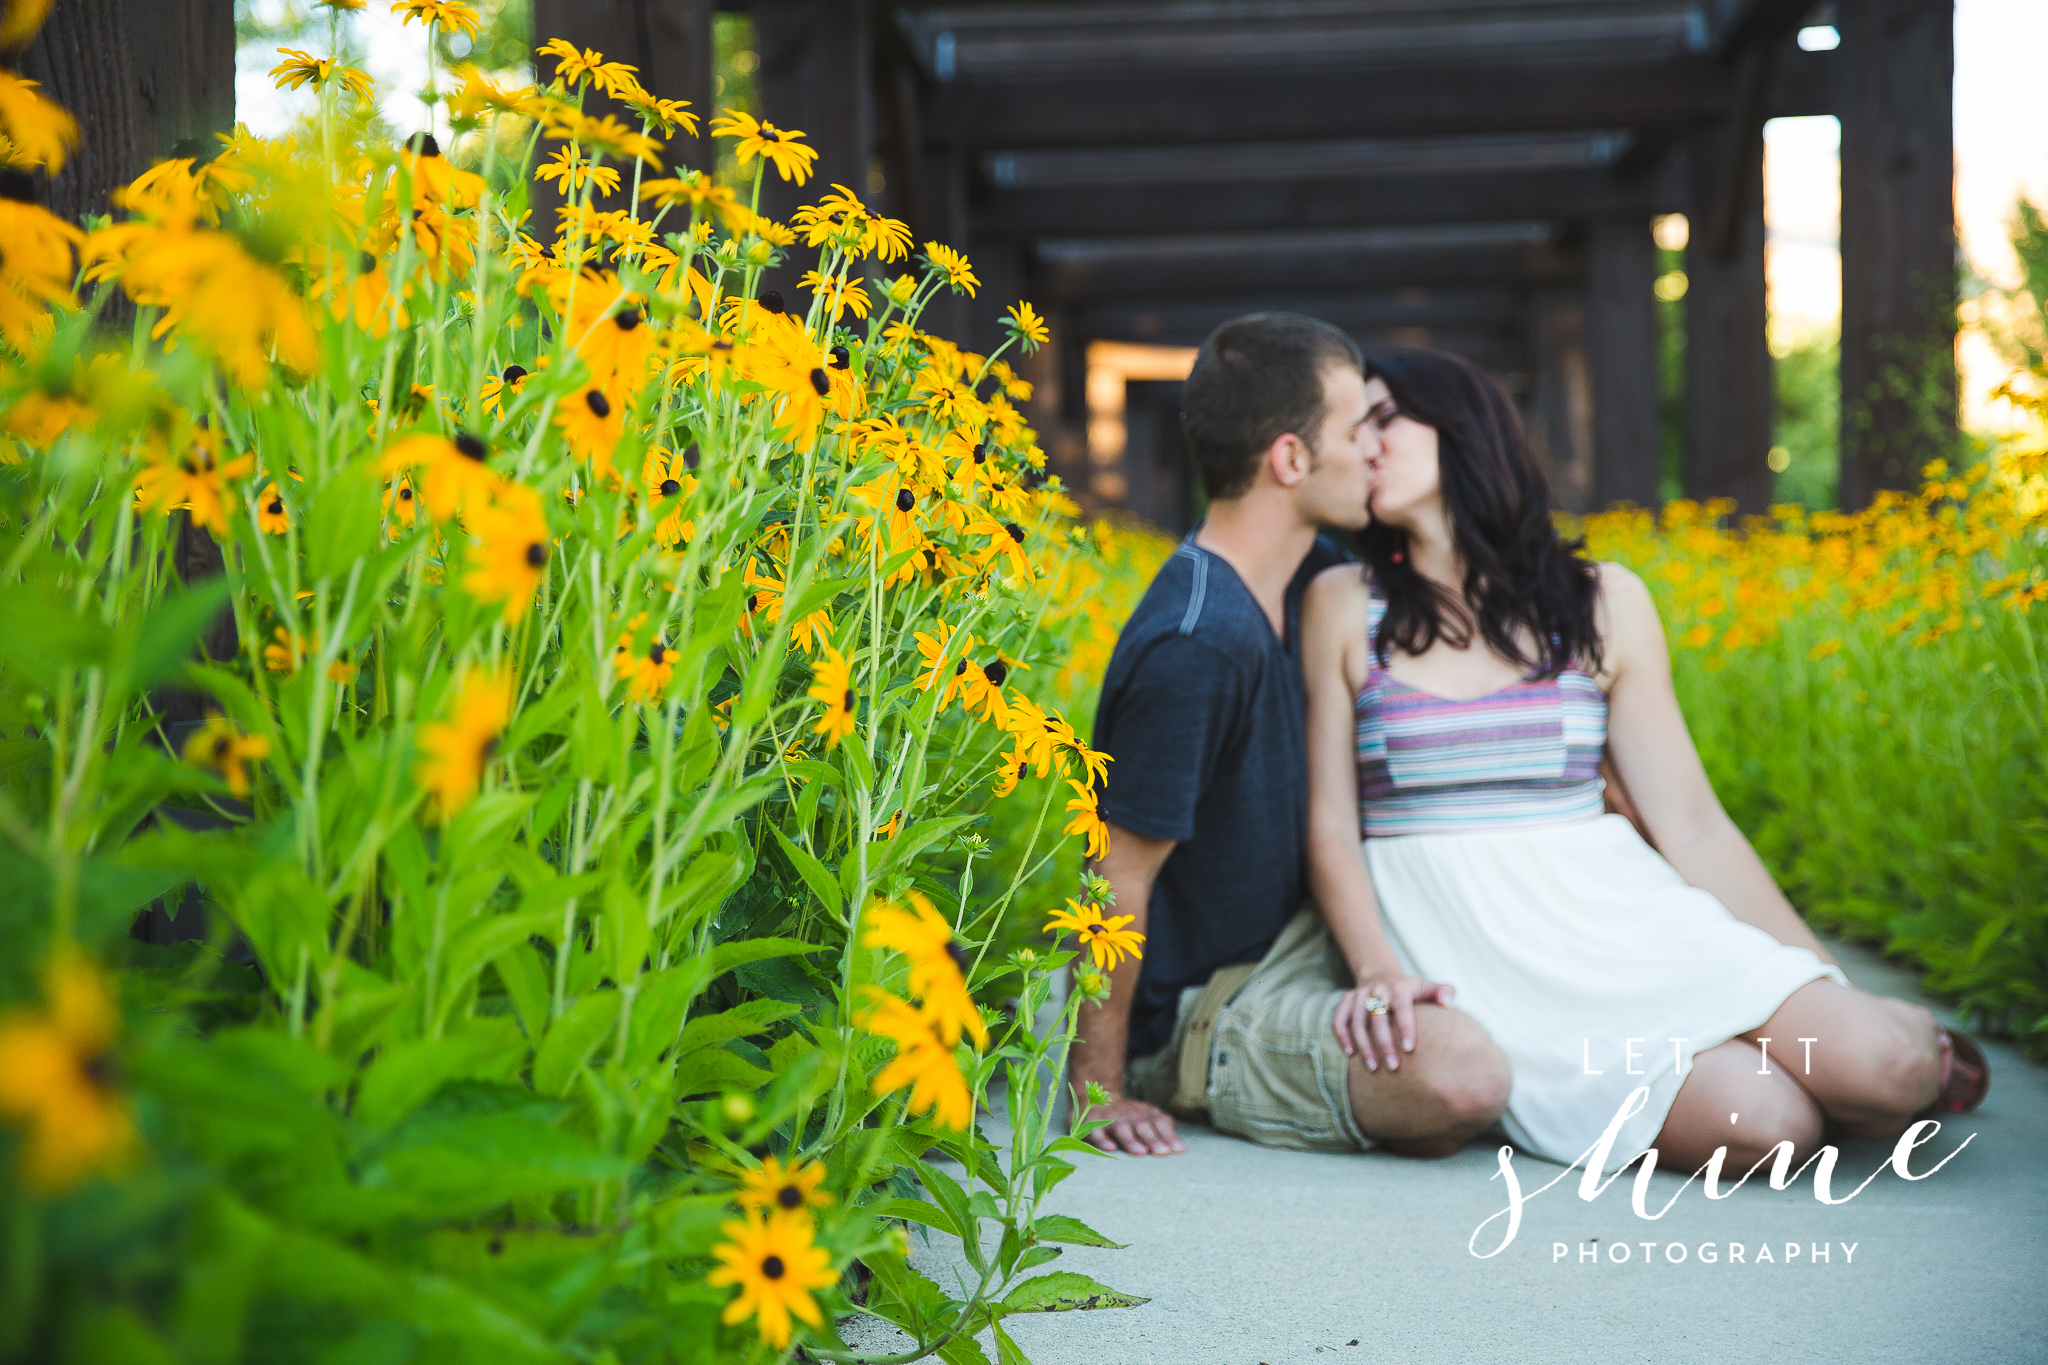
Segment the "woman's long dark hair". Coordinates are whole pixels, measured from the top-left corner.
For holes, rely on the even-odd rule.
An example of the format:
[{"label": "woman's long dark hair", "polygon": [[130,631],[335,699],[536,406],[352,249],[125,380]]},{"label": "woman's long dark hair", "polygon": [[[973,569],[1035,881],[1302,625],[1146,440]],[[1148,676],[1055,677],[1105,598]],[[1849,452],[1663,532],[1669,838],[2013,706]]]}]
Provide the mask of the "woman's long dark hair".
[{"label": "woman's long dark hair", "polygon": [[[1441,351],[1415,350],[1373,359],[1365,372],[1384,381],[1401,413],[1438,431],[1442,501],[1455,546],[1465,566],[1462,612],[1449,592],[1415,571],[1407,531],[1374,521],[1358,535],[1360,554],[1388,600],[1377,649],[1383,667],[1389,643],[1410,654],[1422,654],[1441,638],[1460,650],[1471,644],[1470,620],[1491,649],[1542,678],[1576,665],[1597,673],[1601,655],[1596,623],[1597,571],[1580,553],[1584,541],[1563,541],[1551,518],[1547,479],[1530,451],[1518,416],[1501,387],[1471,363]],[[1516,627],[1526,626],[1534,639],[1534,657]]]}]

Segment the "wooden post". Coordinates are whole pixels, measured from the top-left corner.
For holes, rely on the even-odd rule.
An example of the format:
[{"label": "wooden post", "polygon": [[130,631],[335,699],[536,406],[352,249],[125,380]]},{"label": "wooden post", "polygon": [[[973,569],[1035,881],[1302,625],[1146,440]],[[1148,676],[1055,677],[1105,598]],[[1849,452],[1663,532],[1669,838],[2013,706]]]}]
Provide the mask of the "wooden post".
[{"label": "wooden post", "polygon": [[118,0],[67,0],[53,7],[40,32],[21,55],[20,73],[43,84],[46,93],[69,110],[78,122],[81,142],[61,173],[49,182],[46,204],[57,215],[73,222],[85,213],[110,213],[109,191],[128,183],[184,141],[201,157],[220,150],[212,135],[233,126],[235,45],[233,0],[164,0],[143,6]]},{"label": "wooden post", "polygon": [[1956,275],[1953,148],[1953,7],[1949,0],[1840,0],[1841,244],[1842,286],[1840,506],[1858,510],[1878,489],[1911,487],[1926,459],[1951,455],[1956,440],[1955,305]]},{"label": "wooden post", "polygon": [[[1687,292],[1686,431],[1683,483],[1688,498],[1733,497],[1740,514],[1763,514],[1773,500],[1773,479],[1767,463],[1774,406],[1772,359],[1768,350],[1760,137],[1735,145],[1725,121],[1696,125],[1687,136],[1692,231],[1686,253]],[[1715,206],[1732,185],[1740,204],[1728,212],[1729,229],[1724,252],[1709,241],[1706,226],[1715,220]],[[1728,175],[1724,162],[1733,155],[1746,162],[1739,176]]]},{"label": "wooden post", "polygon": [[838,183],[864,199],[868,197],[868,159],[874,145],[870,6],[867,0],[756,0],[752,6],[760,64],[758,77],[762,117],[780,127],[800,130],[819,154],[810,180],[800,186],[783,181],[771,171],[763,185],[762,212],[784,223],[798,205],[814,202]]},{"label": "wooden post", "polygon": [[1533,297],[1536,427],[1529,432],[1532,445],[1548,476],[1553,507],[1570,512],[1590,511],[1594,494],[1594,397],[1586,344],[1586,304],[1579,290],[1553,287],[1536,290]]},{"label": "wooden post", "polygon": [[1590,227],[1587,338],[1593,384],[1593,508],[1624,501],[1655,508],[1659,498],[1659,335],[1654,288],[1658,258],[1648,218],[1596,220]]},{"label": "wooden post", "polygon": [[[715,160],[715,147],[708,133],[708,123],[717,113],[714,102],[712,21],[716,0],[533,0],[535,45],[559,38],[636,67],[641,86],[658,97],[689,101],[689,111],[699,118],[699,135],[695,139],[680,131],[666,141],[665,166],[711,170]],[[610,113],[632,128],[639,127],[639,114],[593,91],[585,100],[585,109],[594,114]],[[538,58],[536,75],[544,82],[553,77],[553,59]]]}]

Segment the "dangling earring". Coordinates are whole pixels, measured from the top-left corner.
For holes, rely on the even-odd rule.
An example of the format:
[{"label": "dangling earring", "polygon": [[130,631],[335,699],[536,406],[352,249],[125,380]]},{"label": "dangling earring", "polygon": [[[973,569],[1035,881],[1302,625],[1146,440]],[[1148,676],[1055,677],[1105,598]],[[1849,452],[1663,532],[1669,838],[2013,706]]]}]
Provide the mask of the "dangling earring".
[{"label": "dangling earring", "polygon": [[1405,555],[1403,551],[1397,550],[1391,554],[1392,562],[1399,564],[1405,562]]}]

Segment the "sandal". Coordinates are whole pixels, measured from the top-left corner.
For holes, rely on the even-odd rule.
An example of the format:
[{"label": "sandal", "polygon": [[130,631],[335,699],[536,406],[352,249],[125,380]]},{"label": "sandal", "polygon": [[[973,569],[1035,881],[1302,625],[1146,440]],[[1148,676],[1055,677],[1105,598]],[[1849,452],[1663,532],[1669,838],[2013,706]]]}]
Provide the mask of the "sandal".
[{"label": "sandal", "polygon": [[1943,1085],[1934,1102],[1915,1116],[1916,1121],[1935,1118],[1940,1115],[1965,1113],[1975,1109],[1988,1093],[1989,1067],[1981,1048],[1967,1033],[1940,1028],[1939,1037],[1944,1055]]}]

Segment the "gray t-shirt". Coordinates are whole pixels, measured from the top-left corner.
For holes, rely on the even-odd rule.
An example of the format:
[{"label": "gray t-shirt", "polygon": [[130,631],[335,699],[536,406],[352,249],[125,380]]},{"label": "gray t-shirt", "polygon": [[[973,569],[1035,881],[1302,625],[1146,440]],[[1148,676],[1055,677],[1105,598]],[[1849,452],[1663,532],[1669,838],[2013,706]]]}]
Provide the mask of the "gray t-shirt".
[{"label": "gray t-shirt", "polygon": [[1262,957],[1306,895],[1307,778],[1299,627],[1300,595],[1317,572],[1351,558],[1327,536],[1319,537],[1286,591],[1286,640],[1277,639],[1260,604],[1226,561],[1196,545],[1190,535],[1161,569],[1122,632],[1104,677],[1092,746],[1113,756],[1101,805],[1105,820],[1149,837],[1177,841],[1153,888],[1139,982],[1130,1020],[1129,1054],[1145,1056],[1169,1042],[1178,994],[1224,967]]}]

